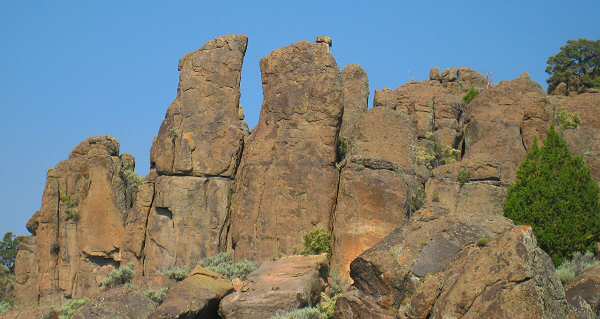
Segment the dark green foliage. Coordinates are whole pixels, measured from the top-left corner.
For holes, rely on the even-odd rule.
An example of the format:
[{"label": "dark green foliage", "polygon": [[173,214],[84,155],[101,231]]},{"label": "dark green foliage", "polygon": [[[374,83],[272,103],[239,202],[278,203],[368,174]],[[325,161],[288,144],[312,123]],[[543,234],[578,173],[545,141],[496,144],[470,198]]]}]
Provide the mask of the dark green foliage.
[{"label": "dark green foliage", "polygon": [[567,41],[566,45],[562,46],[559,53],[549,58],[547,62],[546,72],[550,75],[548,81],[548,92],[552,92],[562,81],[566,84],[569,91],[575,91],[580,92],[584,89],[593,87],[600,88],[600,40],[596,41],[592,41],[585,39]]},{"label": "dark green foliage", "polygon": [[557,133],[555,129],[551,127],[542,149],[535,143],[519,169],[516,183],[510,187],[504,211],[506,216],[511,219],[517,224],[528,224],[532,226],[540,247],[546,251],[552,258],[557,266],[570,257],[574,252],[593,250],[596,242],[600,239],[600,204],[598,183],[591,178],[589,169],[581,157],[572,155],[564,139]]},{"label": "dark green foliage", "polygon": [[470,180],[470,173],[466,168],[462,168],[458,175],[457,179],[461,187]]},{"label": "dark green foliage", "polygon": [[319,228],[312,231],[304,236],[304,249],[303,254],[308,255],[316,255],[324,253],[330,254],[331,250],[331,236],[327,230]]},{"label": "dark green foliage", "polygon": [[337,142],[336,153],[336,162],[341,162],[346,158],[348,151],[348,141],[345,139],[341,137],[340,136]]},{"label": "dark green foliage", "polygon": [[14,272],[15,261],[17,253],[18,241],[17,237],[12,234],[14,233],[9,232],[4,235],[3,239],[0,243],[0,264],[8,269],[11,273]]},{"label": "dark green foliage", "polygon": [[478,90],[474,88],[470,88],[466,94],[463,98],[463,102],[466,104],[468,104],[479,95],[479,91]]}]

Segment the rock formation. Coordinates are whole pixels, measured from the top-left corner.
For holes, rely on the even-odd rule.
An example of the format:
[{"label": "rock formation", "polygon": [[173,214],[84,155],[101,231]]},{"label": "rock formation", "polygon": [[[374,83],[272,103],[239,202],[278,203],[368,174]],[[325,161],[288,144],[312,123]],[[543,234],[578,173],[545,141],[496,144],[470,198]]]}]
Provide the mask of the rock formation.
[{"label": "rock formation", "polygon": [[330,216],[334,206],[338,179],[338,173],[335,166],[336,158],[336,142],[342,114],[342,93],[340,75],[336,62],[329,50],[328,44],[302,42],[275,51],[261,61],[264,95],[263,107],[258,125],[246,142],[236,181],[236,187],[231,212],[231,239],[236,258],[249,258],[259,261],[270,260],[281,256],[301,252],[303,235],[317,228],[330,229]]},{"label": "rock formation", "polygon": [[[350,285],[337,300],[336,318],[591,318],[599,303],[589,292],[596,279],[592,271],[564,290],[547,255],[539,249],[530,227],[516,226],[502,215],[507,188],[515,179],[517,168],[536,139],[542,142],[549,126],[559,125],[572,149],[587,159],[594,177],[600,181],[600,123],[596,114],[600,106],[600,93],[549,96],[527,76],[493,85],[479,73],[466,68],[432,69],[428,80],[377,91],[370,110],[368,74],[358,65],[348,65],[341,73],[331,52],[331,38],[321,36],[316,43],[300,42],[275,51],[261,61],[264,101],[258,126],[250,134],[244,122],[240,99],[240,79],[248,38],[234,35],[217,38],[181,60],[179,87],[152,147],[150,174],[145,178],[136,177],[134,157],[120,153],[118,142],[110,137],[93,137],[79,144],[67,159],[49,172],[41,208],[27,224],[32,236],[21,239],[16,265],[16,296],[19,307],[8,318],[38,318],[48,309],[75,297],[91,299],[76,318],[191,318],[196,317],[261,318],[319,303],[320,292],[331,292],[334,274]],[[228,250],[238,259],[250,259],[262,265],[246,279],[229,280],[197,266],[205,258]],[[330,256],[291,256],[302,252],[304,235],[319,228],[332,236]],[[131,287],[109,289],[100,285],[113,271],[127,265],[136,270]],[[162,287],[170,289],[161,305],[150,300],[143,291]],[[164,274],[173,269],[194,270],[179,284]]]}]

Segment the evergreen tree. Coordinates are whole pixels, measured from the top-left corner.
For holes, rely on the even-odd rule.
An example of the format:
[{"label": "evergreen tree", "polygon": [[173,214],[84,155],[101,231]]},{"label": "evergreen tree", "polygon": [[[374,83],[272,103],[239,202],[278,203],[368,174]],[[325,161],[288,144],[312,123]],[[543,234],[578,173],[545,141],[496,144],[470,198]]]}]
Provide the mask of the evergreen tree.
[{"label": "evergreen tree", "polygon": [[551,92],[562,82],[566,84],[569,91],[573,91],[580,92],[586,88],[600,88],[600,40],[595,41],[584,39],[566,41],[568,43],[560,48],[560,52],[548,59],[546,71],[550,76],[547,81],[548,83],[548,91]]},{"label": "evergreen tree", "polygon": [[580,251],[594,251],[594,245],[600,238],[600,196],[598,184],[592,178],[588,167],[581,157],[572,155],[565,141],[554,128],[550,128],[542,149],[535,143],[524,162],[518,170],[516,183],[509,189],[508,196],[505,206],[505,215],[517,224],[528,224],[532,226],[540,247],[546,251],[557,265],[574,253]]},{"label": "evergreen tree", "polygon": [[14,272],[14,269],[17,252],[18,240],[11,232],[7,232],[4,236],[2,241],[0,241],[0,267],[5,266],[10,272]]}]

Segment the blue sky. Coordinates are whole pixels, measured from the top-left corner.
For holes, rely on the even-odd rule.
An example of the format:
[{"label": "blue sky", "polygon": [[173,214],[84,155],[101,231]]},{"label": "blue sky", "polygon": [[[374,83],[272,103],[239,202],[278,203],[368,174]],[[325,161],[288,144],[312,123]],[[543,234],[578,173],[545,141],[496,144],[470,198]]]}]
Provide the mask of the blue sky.
[{"label": "blue sky", "polygon": [[68,157],[70,150],[86,137],[97,135],[113,135],[121,142],[121,150],[136,155],[139,174],[146,174],[149,166],[149,150],[166,110],[176,93],[178,59],[218,35],[237,33],[249,35],[249,45],[244,66],[242,84],[242,101],[250,127],[256,126],[262,101],[259,60],[273,50],[301,40],[313,40],[316,35],[326,34],[333,38],[333,51],[340,66],[355,63],[362,65],[369,75],[371,89],[394,88],[408,81],[426,79],[430,67],[468,66],[491,76],[494,81],[513,79],[525,71],[542,84],[545,80],[545,61],[568,39],[582,38],[599,39],[600,1],[386,1],[132,1],[15,1],[0,3],[0,137],[0,233],[11,231],[25,235],[25,222],[39,208],[47,170]]}]

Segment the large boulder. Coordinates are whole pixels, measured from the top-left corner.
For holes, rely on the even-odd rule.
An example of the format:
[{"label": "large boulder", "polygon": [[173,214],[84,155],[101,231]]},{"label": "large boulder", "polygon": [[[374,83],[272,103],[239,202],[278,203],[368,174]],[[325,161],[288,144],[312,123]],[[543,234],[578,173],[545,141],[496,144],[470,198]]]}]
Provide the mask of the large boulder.
[{"label": "large boulder", "polygon": [[196,267],[187,278],[175,286],[169,289],[166,298],[156,311],[150,315],[149,319],[174,319],[195,318],[216,319],[220,318],[217,313],[219,302],[224,296],[234,290],[231,281],[223,278],[218,274],[205,269],[201,267]]},{"label": "large boulder", "polygon": [[244,287],[240,290],[225,297],[221,302],[219,312],[224,319],[260,319],[269,318],[278,312],[285,312],[317,304],[323,287],[323,282],[321,275],[327,267],[327,257],[323,255],[316,255],[312,256],[293,256],[285,257],[276,261],[265,262],[254,272],[250,274]]},{"label": "large boulder", "polygon": [[179,63],[180,76],[177,97],[170,107],[152,148],[151,157],[151,166],[157,170],[160,175],[216,176],[233,177],[240,156],[246,130],[240,105],[240,85],[242,65],[247,46],[247,36],[232,35],[218,38],[208,42],[199,50],[185,56]]},{"label": "large boulder", "polygon": [[368,111],[369,85],[367,73],[358,65],[352,64],[346,67],[342,72],[343,106],[343,118],[339,134],[342,139],[347,139],[351,134],[353,127],[362,114]]},{"label": "large boulder", "polygon": [[135,188],[130,177],[135,165],[131,156],[119,155],[119,144],[114,138],[105,136],[87,139],[75,148],[68,159],[49,171],[41,208],[28,223],[28,229],[33,233],[33,238],[25,240],[19,251],[17,259],[17,300],[19,304],[58,302],[64,296],[76,298],[93,295],[99,291],[101,282],[109,272],[119,267],[123,260],[125,225],[127,214],[132,205],[131,199]]},{"label": "large boulder", "polygon": [[326,43],[301,42],[275,51],[261,61],[261,66],[264,94],[264,101],[260,121],[246,143],[236,179],[236,188],[231,210],[231,239],[236,258],[247,258],[259,261],[268,260],[300,251],[304,234],[318,228],[329,229],[330,217],[335,201],[338,178],[336,167],[336,140],[342,114],[342,93],[340,75],[337,65]]},{"label": "large boulder", "polygon": [[78,310],[73,319],[147,319],[154,310],[157,305],[147,297],[142,291],[130,288],[122,287],[123,288],[112,289],[107,291],[93,299],[79,310]]}]

